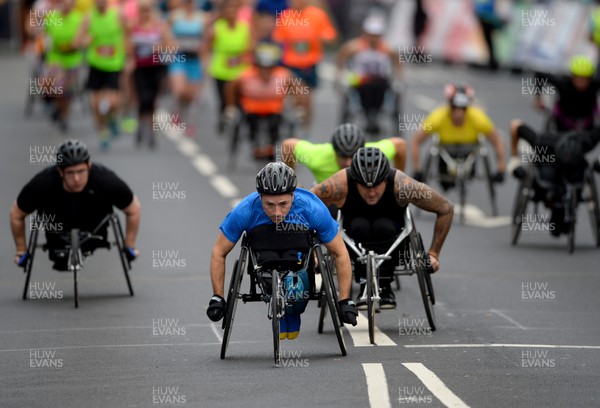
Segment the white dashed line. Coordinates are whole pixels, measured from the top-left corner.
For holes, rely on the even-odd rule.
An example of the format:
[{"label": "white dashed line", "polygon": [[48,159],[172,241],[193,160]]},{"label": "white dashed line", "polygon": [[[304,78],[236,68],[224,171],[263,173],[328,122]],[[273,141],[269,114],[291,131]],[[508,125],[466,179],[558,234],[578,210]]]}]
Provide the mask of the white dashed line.
[{"label": "white dashed line", "polygon": [[468,406],[457,396],[430,370],[420,363],[403,363],[404,366],[415,374],[423,383],[446,407],[457,408],[467,408]]},{"label": "white dashed line", "polygon": [[235,198],[238,194],[238,189],[227,177],[220,175],[216,175],[210,179],[210,182],[213,186],[223,197],[228,198]]},{"label": "white dashed line", "polygon": [[375,330],[375,345],[370,343],[368,329],[368,318],[364,314],[359,312],[359,316],[357,320],[357,326],[345,325],[352,338],[355,347],[388,346],[396,346],[397,344],[390,338],[376,327]]},{"label": "white dashed line", "polygon": [[481,344],[438,344],[416,345],[404,345],[405,348],[543,348],[566,349],[596,349],[600,350],[600,346],[578,345],[555,345],[533,344],[506,344],[486,343]]},{"label": "white dashed line", "polygon": [[211,324],[211,328],[213,332],[217,338],[220,343],[222,343],[222,337],[218,330],[217,326],[215,324]]},{"label": "white dashed line", "polygon": [[391,408],[388,388],[385,373],[382,364],[376,363],[363,363],[362,366],[365,374],[369,399],[369,404],[371,408]]},{"label": "white dashed line", "polygon": [[178,141],[176,145],[179,151],[183,154],[188,157],[193,157],[197,154],[201,152],[198,145],[192,141],[186,138],[178,140]]},{"label": "white dashed line", "polygon": [[210,158],[201,154],[199,154],[194,156],[192,160],[192,164],[200,174],[206,177],[210,177],[214,175],[217,171],[217,167]]},{"label": "white dashed line", "polygon": [[525,330],[529,329],[528,328],[524,326],[523,326],[515,320],[509,316],[495,309],[492,309],[489,311],[505,319],[520,329]]}]

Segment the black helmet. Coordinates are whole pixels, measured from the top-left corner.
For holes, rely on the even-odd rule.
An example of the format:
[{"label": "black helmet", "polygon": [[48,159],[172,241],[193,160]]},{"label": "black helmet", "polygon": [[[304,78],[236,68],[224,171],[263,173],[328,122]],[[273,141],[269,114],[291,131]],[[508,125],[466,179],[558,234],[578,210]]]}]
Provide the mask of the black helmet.
[{"label": "black helmet", "polygon": [[78,140],[71,139],[65,141],[58,147],[57,158],[57,164],[60,168],[64,168],[77,165],[83,163],[87,163],[90,159],[90,155],[85,144]]},{"label": "black helmet", "polygon": [[332,144],[335,151],[338,156],[347,157],[352,157],[358,149],[364,146],[365,142],[365,138],[361,129],[356,125],[349,123],[345,123],[338,126],[335,130],[332,137]]},{"label": "black helmet", "polygon": [[351,177],[357,182],[367,187],[373,187],[384,181],[388,175],[390,170],[390,166],[388,160],[381,150],[375,147],[364,147],[359,149],[353,157],[351,165]]},{"label": "black helmet", "polygon": [[271,162],[264,167],[257,175],[256,180],[256,189],[259,194],[274,195],[292,193],[296,189],[297,183],[296,175],[292,168],[282,162]]}]

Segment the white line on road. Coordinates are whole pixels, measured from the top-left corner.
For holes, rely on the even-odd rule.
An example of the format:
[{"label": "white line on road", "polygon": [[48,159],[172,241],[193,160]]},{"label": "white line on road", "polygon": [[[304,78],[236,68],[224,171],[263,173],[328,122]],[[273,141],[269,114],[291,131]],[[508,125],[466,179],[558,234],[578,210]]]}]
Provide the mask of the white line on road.
[{"label": "white line on road", "polygon": [[[364,314],[359,312],[359,316],[357,320],[357,326],[345,325],[351,336],[355,347],[370,347],[375,345],[370,343],[368,329],[368,318]],[[396,346],[397,344],[390,338],[376,327],[375,335],[376,346]]]},{"label": "white line on road", "polygon": [[[86,331],[109,330],[130,330],[147,329],[151,329],[155,326],[113,326],[111,327],[98,327],[76,328],[45,329],[23,330],[14,330],[0,331],[0,334],[13,334],[24,333],[47,332],[57,332],[80,331]],[[185,327],[207,327],[212,326],[212,324],[185,324]]]},{"label": "white line on road", "polygon": [[198,154],[200,150],[198,145],[192,141],[184,138],[185,139],[180,139],[176,144],[177,147],[180,152],[186,156],[191,158]]},{"label": "white line on road", "polygon": [[523,326],[515,320],[502,312],[495,309],[492,309],[489,311],[497,315],[504,318],[508,321],[513,324],[520,329],[524,330],[528,330],[528,328],[524,326]]},{"label": "white line on road", "polygon": [[533,344],[510,344],[484,343],[482,344],[436,344],[414,345],[404,345],[405,348],[544,348],[567,349],[600,349],[600,346],[578,345],[555,345]]},{"label": "white line on road", "polygon": [[391,408],[388,388],[385,373],[382,364],[376,363],[363,363],[362,366],[365,374],[369,399],[369,404],[371,408]]},{"label": "white line on road", "polygon": [[[478,227],[489,228],[493,228],[512,224],[511,223],[511,216],[498,216],[496,217],[488,216],[480,209],[474,205],[466,204],[464,210],[465,224]],[[459,216],[461,209],[460,204],[454,204],[454,215],[455,213],[454,221],[459,223]]]},{"label": "white line on road", "polygon": [[447,407],[456,408],[469,407],[457,396],[430,370],[420,363],[403,363],[404,366],[415,374],[432,393]]},{"label": "white line on road", "polygon": [[238,192],[238,188],[226,177],[222,175],[216,175],[210,179],[210,182],[215,189],[225,198],[233,198],[237,196]]},{"label": "white line on road", "polygon": [[217,328],[215,324],[214,323],[210,325],[213,332],[219,341],[221,344],[222,342],[222,337]]},{"label": "white line on road", "polygon": [[192,164],[201,175],[208,177],[213,176],[217,170],[216,166],[211,159],[207,156],[200,154],[194,156],[192,160]]},{"label": "white line on road", "polygon": [[[56,347],[33,347],[22,349],[4,349],[0,350],[0,353],[5,352],[20,352],[34,350],[59,350],[82,349],[111,348],[143,347],[162,347],[166,346],[170,347],[177,346],[208,346],[221,345],[221,343],[213,342],[208,343],[181,343],[147,344],[149,343],[141,344],[123,344],[101,345],[64,346]],[[229,344],[256,344],[260,343],[264,344],[264,341],[235,341],[231,340]]]}]

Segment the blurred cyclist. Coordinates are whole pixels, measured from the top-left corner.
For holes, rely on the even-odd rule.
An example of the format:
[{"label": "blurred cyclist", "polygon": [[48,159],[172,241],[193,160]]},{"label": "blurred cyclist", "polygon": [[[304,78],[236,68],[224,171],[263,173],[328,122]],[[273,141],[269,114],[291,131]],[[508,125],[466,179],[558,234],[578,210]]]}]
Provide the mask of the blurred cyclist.
[{"label": "blurred cyclist", "polygon": [[[541,111],[551,110],[544,105],[541,95],[549,85],[555,87],[552,91],[557,93],[557,99],[552,109],[551,114],[558,131],[590,129],[594,126],[595,117],[598,112],[597,97],[600,90],[600,80],[594,77],[596,68],[592,60],[586,56],[578,55],[571,59],[569,64],[570,76],[555,76],[547,74],[536,73],[536,87],[535,108]],[[541,83],[547,79],[547,84],[542,87]],[[550,93],[550,88],[545,91]]]},{"label": "blurred cyclist", "polygon": [[[213,294],[206,313],[213,322],[223,318],[226,310],[226,302],[224,298],[225,262],[226,257],[234,247],[244,231],[249,233],[256,229],[275,230],[276,226],[282,223],[290,223],[302,225],[306,231],[315,230],[319,238],[335,259],[339,287],[341,315],[342,321],[355,326],[358,313],[352,301],[349,297],[351,281],[350,261],[347,250],[338,231],[338,225],[330,216],[328,210],[314,194],[301,188],[296,188],[297,181],[294,171],[288,166],[280,162],[274,162],[266,165],[256,176],[256,191],[245,198],[230,212],[222,223],[216,242],[212,250],[210,269]],[[281,320],[281,338],[295,339],[299,333],[301,321],[300,314],[304,312],[308,301],[304,295],[309,289],[307,270],[300,270],[297,275],[302,285],[297,285],[305,293],[292,293],[293,305],[286,308],[285,318]],[[291,276],[283,281],[288,294],[291,285]]]},{"label": "blurred cyclist", "polygon": [[337,72],[336,76],[337,80],[343,82],[338,86],[345,88],[343,69],[349,63],[350,74],[348,75],[350,87],[358,92],[362,106],[367,118],[366,132],[379,134],[379,127],[377,123],[377,115],[383,105],[386,91],[393,85],[398,87],[395,80],[399,80],[401,67],[398,54],[390,49],[382,37],[385,32],[385,22],[382,17],[373,15],[365,19],[363,23],[363,35],[344,44],[338,53],[336,62]]},{"label": "blurred cyclist", "polygon": [[[386,251],[404,226],[404,217],[407,205],[411,204],[437,215],[432,241],[428,254],[434,271],[439,269],[439,255],[452,223],[453,213],[453,204],[429,186],[412,179],[400,170],[390,169],[389,162],[381,150],[373,147],[365,147],[359,149],[352,159],[351,167],[339,171],[329,178],[311,189],[328,206],[334,204],[339,208],[343,216],[343,227],[350,238],[377,251]],[[394,254],[396,258],[381,265],[380,274],[381,299],[380,306],[383,310],[397,307],[391,287],[394,269],[398,254]],[[355,282],[359,283],[365,276],[366,268],[364,264],[354,261]],[[366,303],[357,301],[358,309],[366,307]],[[350,256],[356,259],[356,255],[351,251]]]},{"label": "blurred cyclist", "polygon": [[[226,102],[225,117],[229,120],[235,120],[239,113],[237,108],[238,103],[242,110],[244,118],[248,122],[250,139],[254,142],[254,157],[258,159],[263,158],[273,158],[275,144],[279,139],[279,131],[288,85],[293,75],[289,70],[280,66],[281,52],[279,45],[271,43],[259,43],[255,49],[253,66],[244,72],[239,79],[229,83],[226,88]],[[261,147],[257,135],[260,121],[267,121],[270,137],[270,142],[267,146]]]},{"label": "blurred cyclist", "polygon": [[403,138],[394,137],[374,142],[365,143],[365,136],[359,127],[350,123],[340,124],[335,130],[330,143],[323,143],[317,144],[304,140],[290,138],[283,141],[281,149],[282,160],[293,168],[298,163],[305,165],[311,172],[318,184],[340,170],[350,166],[352,158],[358,149],[364,146],[379,148],[394,166],[400,170],[404,170],[406,159],[406,144]]},{"label": "blurred cyclist", "polygon": [[[126,217],[126,231],[125,235],[126,255],[132,261],[138,254],[135,243],[140,221],[140,204],[138,199],[126,184],[114,172],[99,164],[92,164],[86,145],[77,140],[67,140],[58,147],[57,164],[44,169],[25,185],[12,205],[10,212],[11,231],[16,245],[15,263],[22,264],[26,256],[25,217],[37,210],[36,220],[54,224],[35,227],[45,230],[50,259],[55,262],[53,268],[59,270],[67,270],[67,260],[65,256],[60,257],[54,250],[66,248],[67,242],[62,237],[74,228],[89,232],[93,231],[107,215],[113,213],[113,206],[123,211]],[[82,249],[86,251],[92,251],[97,248],[97,241],[90,240],[84,243]],[[108,225],[104,225],[96,234],[106,237]]]},{"label": "blurred cyclist", "polygon": [[[423,181],[425,176],[420,168],[420,145],[430,136],[437,133],[441,145],[448,147],[459,147],[463,145],[470,145],[477,144],[479,134],[484,135],[495,148],[497,160],[497,173],[491,178],[495,183],[504,181],[505,165],[505,156],[503,143],[493,123],[483,110],[471,105],[475,93],[470,86],[460,87],[450,84],[445,87],[445,95],[449,105],[437,108],[424,119],[421,127],[414,135],[411,142],[411,156],[413,164],[414,178],[419,181]],[[441,174],[447,174],[447,166],[440,156],[439,168]],[[442,181],[441,185],[444,190],[454,186],[452,182]]]}]

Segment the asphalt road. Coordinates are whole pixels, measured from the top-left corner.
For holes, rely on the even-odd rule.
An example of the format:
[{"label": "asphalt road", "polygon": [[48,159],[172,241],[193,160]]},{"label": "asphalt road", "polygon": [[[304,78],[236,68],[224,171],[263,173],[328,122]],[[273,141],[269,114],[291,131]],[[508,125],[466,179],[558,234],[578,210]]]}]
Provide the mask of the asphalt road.
[{"label": "asphalt road", "polygon": [[[195,142],[181,137],[160,138],[158,151],[135,150],[131,136],[123,135],[108,154],[100,154],[90,115],[76,105],[73,110],[70,135],[84,140],[92,149],[92,159],[113,169],[127,181],[142,202],[142,222],[137,245],[141,252],[131,274],[136,296],[130,297],[114,251],[101,251],[87,260],[80,281],[80,308],[73,308],[72,277],[51,270],[49,261],[38,255],[32,278],[33,288],[57,300],[20,300],[25,276],[13,263],[14,245],[9,231],[8,212],[21,187],[42,167],[30,154],[57,144],[64,138],[50,126],[39,105],[30,119],[23,118],[29,68],[24,58],[2,55],[0,83],[0,168],[3,176],[0,213],[0,289],[0,407],[151,407],[164,406],[209,407],[401,407],[405,406],[502,407],[584,407],[600,405],[600,303],[599,250],[594,248],[587,213],[580,209],[575,254],[567,255],[566,238],[554,239],[547,233],[524,233],[518,247],[511,247],[507,222],[517,183],[511,178],[498,188],[499,219],[479,215],[491,213],[484,184],[472,184],[468,202],[476,207],[467,225],[454,225],[443,248],[440,271],[434,275],[438,331],[428,332],[415,276],[403,278],[403,289],[397,293],[398,309],[377,315],[377,346],[365,345],[364,315],[359,329],[344,330],[349,356],[341,357],[330,322],[321,336],[316,332],[318,309],[311,303],[303,316],[302,331],[298,340],[282,342],[285,367],[273,367],[270,327],[264,304],[240,304],[227,359],[219,360],[221,328],[208,320],[204,311],[210,296],[209,257],[219,224],[236,200],[253,191],[257,164],[250,159],[248,147],[243,148],[233,171],[227,167],[227,141],[215,134],[213,91],[208,86],[194,119],[201,132]],[[519,117],[538,127],[544,119],[532,110],[530,97],[522,94],[521,77],[436,65],[408,68],[405,119],[416,122],[441,99],[445,82],[470,82],[476,89],[478,103],[484,106],[498,126],[506,132],[510,118]],[[327,142],[338,117],[339,100],[331,85],[326,79],[315,95],[316,118],[309,139]],[[427,245],[432,237],[433,217],[423,213],[416,221]],[[304,185],[312,184],[309,173],[303,168],[298,173]],[[161,199],[157,191],[170,191],[170,199]]]}]

